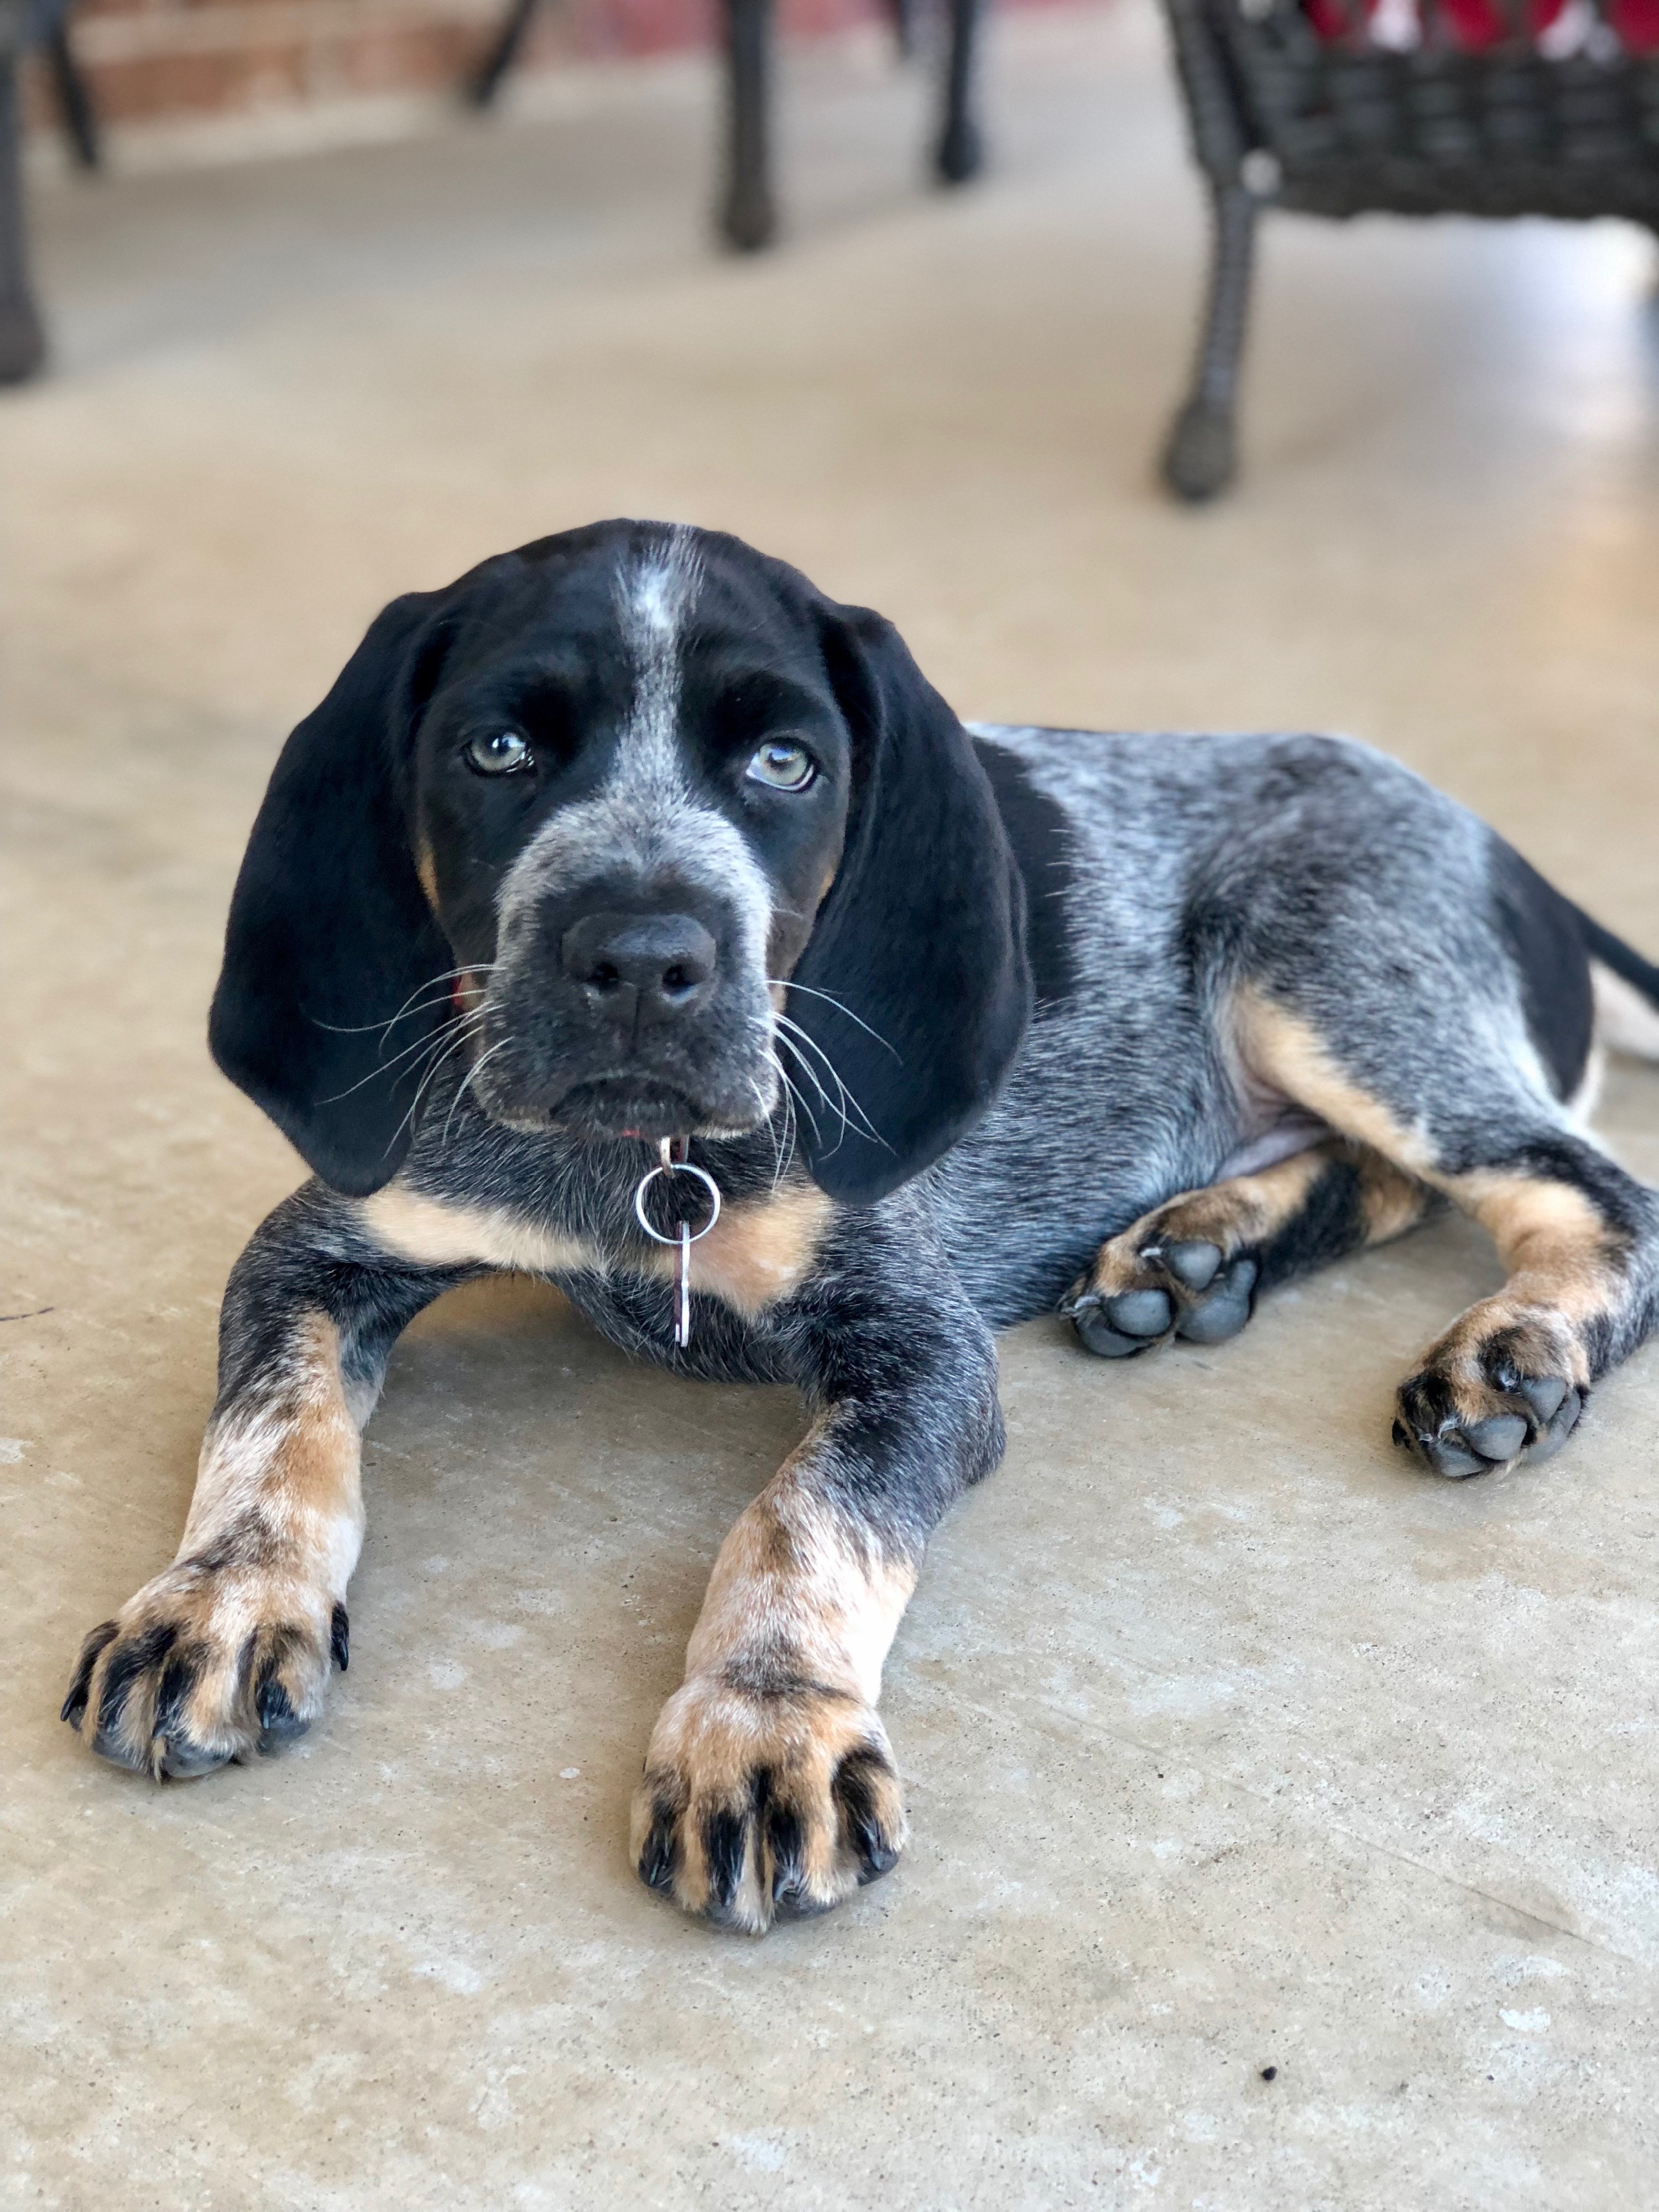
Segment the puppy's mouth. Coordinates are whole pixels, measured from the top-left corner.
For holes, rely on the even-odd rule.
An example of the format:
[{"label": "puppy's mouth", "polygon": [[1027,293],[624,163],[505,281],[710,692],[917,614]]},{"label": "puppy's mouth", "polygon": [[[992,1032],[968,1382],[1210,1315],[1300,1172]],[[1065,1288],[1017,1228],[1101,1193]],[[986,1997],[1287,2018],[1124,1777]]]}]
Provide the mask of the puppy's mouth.
[{"label": "puppy's mouth", "polygon": [[709,1139],[747,1134],[764,1116],[742,1116],[699,1098],[674,1084],[637,1073],[625,1072],[582,1079],[550,1098],[524,1097],[514,1085],[496,1091],[480,1084],[481,1103],[491,1120],[524,1133],[562,1133],[584,1140],[641,1139],[654,1144],[665,1138],[695,1135]]},{"label": "puppy's mouth", "polygon": [[652,1142],[701,1130],[708,1117],[696,1101],[674,1085],[636,1077],[614,1076],[586,1080],[571,1087],[550,1110],[550,1124],[581,1136],[598,1138],[634,1137]]}]

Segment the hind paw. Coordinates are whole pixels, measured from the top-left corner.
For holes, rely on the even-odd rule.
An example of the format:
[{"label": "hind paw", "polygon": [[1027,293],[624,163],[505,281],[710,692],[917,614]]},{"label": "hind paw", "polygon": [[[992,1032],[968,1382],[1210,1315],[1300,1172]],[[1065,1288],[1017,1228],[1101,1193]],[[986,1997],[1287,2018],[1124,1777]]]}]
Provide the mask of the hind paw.
[{"label": "hind paw", "polygon": [[1400,1387],[1393,1439],[1438,1474],[1456,1480],[1524,1460],[1530,1463],[1550,1457],[1565,1443],[1581,1417],[1589,1393],[1566,1330],[1533,1324],[1482,1327],[1478,1309],[1431,1351],[1422,1367]]},{"label": "hind paw", "polygon": [[1219,1245],[1204,1239],[1180,1238],[1148,1242],[1132,1237],[1114,1240],[1103,1247],[1092,1270],[1069,1291],[1059,1310],[1072,1321],[1084,1346],[1101,1357],[1122,1358],[1146,1352],[1176,1336],[1200,1344],[1217,1344],[1238,1333],[1250,1318],[1260,1266],[1255,1258],[1244,1253],[1228,1258]]}]

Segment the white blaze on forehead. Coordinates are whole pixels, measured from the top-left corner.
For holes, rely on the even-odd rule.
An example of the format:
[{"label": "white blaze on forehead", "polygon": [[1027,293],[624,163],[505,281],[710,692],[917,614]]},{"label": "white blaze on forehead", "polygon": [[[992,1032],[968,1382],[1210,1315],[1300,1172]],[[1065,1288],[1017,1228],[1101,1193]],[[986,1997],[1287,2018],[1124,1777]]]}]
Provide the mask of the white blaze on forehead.
[{"label": "white blaze on forehead", "polygon": [[677,526],[646,554],[629,564],[618,580],[618,617],[623,637],[632,666],[635,685],[632,711],[625,729],[614,781],[680,785],[677,743],[682,684],[682,638],[685,621],[695,601],[701,577],[695,541],[689,529]]},{"label": "white blaze on forehead", "polygon": [[774,1012],[765,984],[773,902],[770,880],[737,822],[696,792],[682,741],[683,683],[689,621],[702,580],[695,535],[683,526],[665,528],[617,571],[614,586],[617,641],[631,678],[631,692],[607,775],[589,797],[554,809],[508,869],[498,895],[497,957],[489,988],[491,1003],[499,1006],[526,986],[535,991],[540,970],[538,915],[550,900],[591,896],[592,905],[617,906],[684,889],[689,907],[708,910],[720,941],[720,987],[716,1005],[700,1018],[707,1054],[711,1034],[720,1043],[723,1092],[743,1103],[738,1126],[756,1126],[772,1112],[779,1083],[772,1049]]},{"label": "white blaze on forehead", "polygon": [[684,525],[666,527],[617,571],[614,596],[619,639],[632,678],[632,694],[610,773],[592,797],[555,811],[507,872],[498,898],[501,933],[495,988],[516,961],[516,924],[539,900],[594,878],[633,875],[644,887],[666,876],[708,889],[728,905],[736,926],[733,963],[747,981],[756,1021],[769,1033],[771,1008],[763,987],[773,897],[768,878],[735,823],[695,795],[686,772],[680,729],[686,630],[702,579],[696,534]]}]

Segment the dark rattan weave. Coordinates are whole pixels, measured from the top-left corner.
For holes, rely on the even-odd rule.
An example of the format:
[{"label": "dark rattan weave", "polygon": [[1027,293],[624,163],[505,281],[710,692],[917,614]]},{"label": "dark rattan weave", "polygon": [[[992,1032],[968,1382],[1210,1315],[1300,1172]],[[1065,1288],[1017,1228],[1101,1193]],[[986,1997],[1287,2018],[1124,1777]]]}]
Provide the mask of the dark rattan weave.
[{"label": "dark rattan weave", "polygon": [[1237,373],[1247,316],[1255,218],[1266,204],[1340,219],[1364,212],[1628,218],[1659,229],[1659,55],[1623,52],[1608,24],[1596,21],[1582,52],[1551,59],[1521,36],[1476,54],[1436,44],[1431,18],[1422,46],[1408,53],[1321,37],[1295,0],[1165,0],[1195,152],[1211,189],[1216,234],[1206,313],[1192,390],[1177,415],[1164,458],[1164,477],[1181,497],[1200,501],[1222,490],[1233,474]]}]

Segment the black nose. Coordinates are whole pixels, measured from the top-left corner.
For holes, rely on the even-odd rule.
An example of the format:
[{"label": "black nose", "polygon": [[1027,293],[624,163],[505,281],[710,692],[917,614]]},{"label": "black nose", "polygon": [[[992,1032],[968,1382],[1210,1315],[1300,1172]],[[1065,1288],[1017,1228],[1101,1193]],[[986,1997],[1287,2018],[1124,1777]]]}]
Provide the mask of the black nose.
[{"label": "black nose", "polygon": [[622,1021],[650,1021],[689,1012],[708,995],[717,970],[718,951],[714,937],[697,920],[686,915],[602,912],[587,915],[567,930],[560,942],[560,957],[564,974],[580,989],[591,1005]]}]

